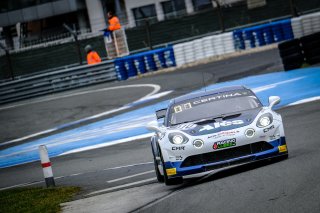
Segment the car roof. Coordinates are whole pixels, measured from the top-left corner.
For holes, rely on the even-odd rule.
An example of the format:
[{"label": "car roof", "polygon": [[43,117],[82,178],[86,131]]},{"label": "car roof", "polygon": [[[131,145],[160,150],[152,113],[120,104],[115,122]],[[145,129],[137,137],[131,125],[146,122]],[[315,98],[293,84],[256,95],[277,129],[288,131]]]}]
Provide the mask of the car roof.
[{"label": "car roof", "polygon": [[199,97],[201,97],[214,94],[227,92],[240,90],[247,89],[249,89],[244,86],[239,85],[235,86],[231,86],[223,87],[215,89],[203,91],[198,92],[185,95],[172,99],[169,105],[175,104],[176,103],[183,102],[183,101]]}]

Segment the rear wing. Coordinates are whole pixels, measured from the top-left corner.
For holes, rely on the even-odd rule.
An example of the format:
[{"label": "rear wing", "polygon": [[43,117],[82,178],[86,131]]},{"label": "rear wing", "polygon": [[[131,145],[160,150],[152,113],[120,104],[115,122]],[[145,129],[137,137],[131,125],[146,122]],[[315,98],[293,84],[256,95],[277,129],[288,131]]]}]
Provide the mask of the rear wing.
[{"label": "rear wing", "polygon": [[156,112],[156,116],[158,120],[162,118],[165,118],[167,110],[167,108],[165,108],[163,109],[157,110]]}]

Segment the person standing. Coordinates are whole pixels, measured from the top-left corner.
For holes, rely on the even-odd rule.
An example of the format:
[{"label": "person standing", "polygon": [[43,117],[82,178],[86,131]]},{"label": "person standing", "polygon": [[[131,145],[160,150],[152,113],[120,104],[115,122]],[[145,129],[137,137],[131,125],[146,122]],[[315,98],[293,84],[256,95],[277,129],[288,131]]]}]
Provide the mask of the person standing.
[{"label": "person standing", "polygon": [[112,11],[109,11],[107,14],[109,27],[108,25],[107,29],[109,31],[113,31],[121,29],[121,25],[119,20],[117,16],[116,17]]},{"label": "person standing", "polygon": [[86,45],[85,50],[87,54],[87,62],[89,65],[96,64],[101,62],[101,59],[98,53],[92,49],[91,45]]}]

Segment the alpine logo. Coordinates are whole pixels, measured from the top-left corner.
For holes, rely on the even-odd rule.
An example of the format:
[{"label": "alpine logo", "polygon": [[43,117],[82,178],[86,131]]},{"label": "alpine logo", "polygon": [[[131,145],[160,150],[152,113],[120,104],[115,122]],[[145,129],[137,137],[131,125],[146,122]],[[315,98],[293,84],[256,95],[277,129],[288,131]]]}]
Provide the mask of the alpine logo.
[{"label": "alpine logo", "polygon": [[213,144],[213,148],[214,150],[226,148],[234,146],[236,146],[236,139],[234,138],[230,139],[229,139],[221,141],[216,142]]},{"label": "alpine logo", "polygon": [[199,132],[208,130],[212,130],[217,128],[222,127],[234,125],[240,125],[244,123],[243,120],[235,120],[231,121],[227,121],[217,122],[211,125],[206,125],[202,127],[199,131]]}]

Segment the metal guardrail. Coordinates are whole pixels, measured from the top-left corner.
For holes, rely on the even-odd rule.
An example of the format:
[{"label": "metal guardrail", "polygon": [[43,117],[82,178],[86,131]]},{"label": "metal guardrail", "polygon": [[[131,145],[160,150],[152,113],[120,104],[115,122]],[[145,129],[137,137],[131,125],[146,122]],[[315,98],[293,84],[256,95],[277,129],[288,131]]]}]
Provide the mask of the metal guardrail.
[{"label": "metal guardrail", "polygon": [[115,70],[113,61],[108,61],[93,65],[84,65],[72,68],[42,74],[19,79],[14,81],[6,82],[0,84],[0,102],[1,104],[24,99],[52,93],[62,91],[69,89],[90,85],[98,83],[117,80],[117,74]]}]

